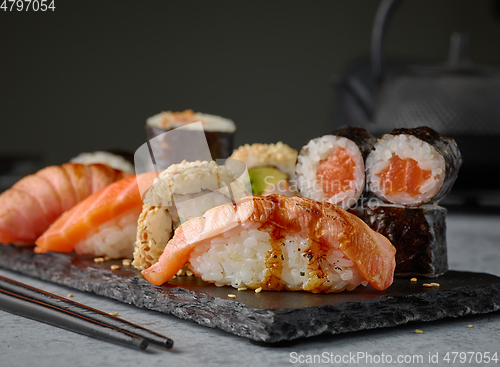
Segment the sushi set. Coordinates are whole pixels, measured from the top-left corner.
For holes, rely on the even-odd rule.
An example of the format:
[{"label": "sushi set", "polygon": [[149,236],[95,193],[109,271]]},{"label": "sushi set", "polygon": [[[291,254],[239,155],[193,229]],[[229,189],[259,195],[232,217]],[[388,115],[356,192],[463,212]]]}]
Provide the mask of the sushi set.
[{"label": "sushi set", "polygon": [[[206,114],[168,111],[148,119],[147,168],[139,167],[137,152],[135,172],[118,157],[103,154],[85,154],[61,166],[50,166],[24,178],[0,195],[0,257],[0,267],[161,312],[169,313],[261,342],[275,342],[317,335],[399,325],[411,321],[428,321],[451,316],[490,312],[500,309],[500,278],[485,274],[448,271],[446,235],[446,210],[438,202],[452,189],[463,159],[455,141],[426,127],[394,130],[378,139],[362,128],[348,126],[309,141],[299,152],[283,143],[245,145],[233,150],[232,139],[237,126],[231,120]],[[425,281],[438,285],[436,289],[423,289]],[[194,159],[197,153],[209,160]]]},{"label": "sushi set", "polygon": [[[450,317],[457,317],[494,312],[500,310],[500,278],[489,274],[451,271],[431,280],[440,284],[438,288],[427,288],[422,285],[430,280],[424,278],[414,283],[406,278],[395,278],[393,283],[385,292],[369,287],[359,287],[353,290],[338,293],[316,294],[310,292],[272,291],[267,292],[241,291],[228,287],[218,287],[193,276],[179,276],[161,286],[155,286],[139,276],[134,268],[123,266],[120,261],[112,260],[96,264],[92,257],[61,253],[34,254],[32,250],[8,245],[0,248],[0,267],[40,279],[128,304],[158,312],[158,318],[163,314],[168,314],[212,328],[217,328],[252,341],[267,344],[297,342],[306,338],[327,334],[341,334],[356,331],[392,327],[412,322],[428,322]],[[111,265],[119,266],[120,270],[110,270]],[[235,298],[229,298],[227,294],[235,294]]]}]

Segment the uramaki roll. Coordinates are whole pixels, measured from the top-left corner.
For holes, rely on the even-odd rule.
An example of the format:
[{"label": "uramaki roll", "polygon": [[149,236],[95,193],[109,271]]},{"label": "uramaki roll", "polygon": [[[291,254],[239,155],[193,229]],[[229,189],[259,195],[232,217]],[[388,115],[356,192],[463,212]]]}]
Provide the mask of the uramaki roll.
[{"label": "uramaki roll", "polygon": [[282,194],[288,196],[294,196],[298,194],[294,183],[295,167],[298,152],[286,144],[279,142],[275,144],[267,144],[255,143],[250,145],[246,144],[237,148],[229,158],[244,162],[247,166],[253,194],[265,196],[272,194]]},{"label": "uramaki roll", "polygon": [[462,163],[462,157],[456,143],[453,139],[442,135],[427,127],[419,127],[412,129],[395,129],[389,134],[385,134],[378,140],[366,161],[367,171],[367,181],[370,191],[383,200],[391,203],[412,206],[417,206],[424,203],[434,203],[446,195],[453,185],[458,175],[458,171]]},{"label": "uramaki roll", "polygon": [[327,202],[338,205],[345,209],[354,205],[363,193],[365,186],[365,167],[364,160],[373,146],[376,139],[364,129],[357,127],[344,127],[331,134],[310,140],[301,150],[297,160],[296,170],[298,187],[301,195],[315,200]]}]

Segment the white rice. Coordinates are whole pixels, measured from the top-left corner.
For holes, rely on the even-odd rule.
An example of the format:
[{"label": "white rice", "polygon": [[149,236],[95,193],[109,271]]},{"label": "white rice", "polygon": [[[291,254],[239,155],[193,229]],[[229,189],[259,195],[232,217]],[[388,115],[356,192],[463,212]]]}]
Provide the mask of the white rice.
[{"label": "white rice", "polygon": [[[261,287],[266,289],[271,273],[266,261],[273,249],[269,232],[257,229],[258,224],[245,229],[239,226],[216,237],[199,244],[191,254],[189,259],[191,271],[206,281],[213,283],[218,286],[230,285],[236,288],[243,287],[254,289]],[[367,282],[363,279],[354,263],[344,256],[339,250],[332,246],[320,261],[325,276],[319,280],[314,271],[317,267],[317,261],[315,257],[311,262],[308,251],[313,244],[311,240],[297,234],[289,233],[276,247],[273,253],[281,252],[276,261],[281,262],[282,270],[279,276],[279,287],[289,290],[305,290],[315,292],[338,292],[345,289],[352,290],[360,284],[367,285]]]},{"label": "white rice", "polygon": [[[445,176],[445,160],[433,146],[411,135],[406,134],[394,135],[386,134],[375,144],[374,149],[369,155],[366,162],[367,170],[367,178],[369,189],[379,197],[395,204],[406,205],[416,205],[429,202],[440,190],[444,182]],[[383,187],[381,180],[377,175],[381,173],[387,166],[392,158],[397,156],[403,160],[410,158],[416,161],[422,170],[430,170],[432,177],[423,184],[420,188],[420,193],[415,196],[402,192],[392,195],[388,189]]]},{"label": "white rice", "polygon": [[189,130],[192,126],[188,124],[200,121],[202,124],[204,131],[226,132],[231,133],[235,132],[236,126],[232,120],[218,116],[202,113],[194,113],[191,111],[178,112],[166,111],[167,112],[162,112],[147,119],[147,124],[153,126],[160,127],[166,129],[173,129],[181,127],[184,127]]},{"label": "white rice", "polygon": [[105,164],[113,168],[124,171],[130,172],[134,173],[134,165],[121,156],[107,152],[103,151],[97,151],[95,152],[89,152],[81,153],[77,156],[71,159],[70,162],[77,163],[85,164],[85,165],[98,163]]},{"label": "white rice", "polygon": [[135,209],[123,214],[103,224],[93,231],[88,234],[86,238],[75,244],[75,251],[79,254],[91,254],[97,256],[107,256],[114,259],[123,258],[131,258],[133,254],[136,237],[137,227],[137,220],[140,213]]},{"label": "white rice", "polygon": [[[302,148],[297,160],[296,169],[298,187],[301,195],[319,201],[324,201],[341,206],[342,208],[346,209],[354,205],[361,195],[364,189],[365,169],[362,155],[357,145],[349,139],[332,135],[326,135],[312,140]],[[342,148],[346,150],[353,160],[355,164],[354,180],[350,184],[350,188],[346,191],[340,192],[332,196],[330,196],[324,192],[321,183],[318,179],[317,174],[318,167],[321,162],[331,157],[331,156],[337,148]],[[338,186],[342,183],[331,182],[332,187]]]}]

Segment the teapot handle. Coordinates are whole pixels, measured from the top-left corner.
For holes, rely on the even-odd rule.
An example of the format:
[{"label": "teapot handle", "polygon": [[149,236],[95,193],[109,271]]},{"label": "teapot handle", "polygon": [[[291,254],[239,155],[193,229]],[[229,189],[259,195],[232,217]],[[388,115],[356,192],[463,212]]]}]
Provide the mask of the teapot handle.
[{"label": "teapot handle", "polygon": [[396,8],[401,2],[401,0],[382,0],[378,8],[376,13],[372,30],[371,47],[371,67],[372,75],[376,84],[381,82],[383,74],[383,45],[386,31],[389,20]]}]

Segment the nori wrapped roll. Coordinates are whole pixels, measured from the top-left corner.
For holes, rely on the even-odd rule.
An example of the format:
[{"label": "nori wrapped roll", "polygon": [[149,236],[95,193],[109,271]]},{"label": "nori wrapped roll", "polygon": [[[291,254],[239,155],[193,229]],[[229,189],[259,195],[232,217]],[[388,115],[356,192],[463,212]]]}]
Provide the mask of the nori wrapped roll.
[{"label": "nori wrapped roll", "polygon": [[367,171],[367,182],[370,190],[382,200],[396,204],[415,206],[427,203],[436,203],[448,193],[456,180],[462,161],[462,156],[454,139],[441,135],[428,127],[420,127],[411,129],[403,128],[393,130],[390,134],[386,134],[378,140],[366,161]]},{"label": "nori wrapped roll", "polygon": [[448,269],[446,234],[446,209],[437,205],[424,205],[414,208],[372,202],[362,210],[357,210],[356,214],[362,218],[372,229],[388,238],[396,249],[396,263],[395,276],[413,276],[436,277],[445,273]]}]

